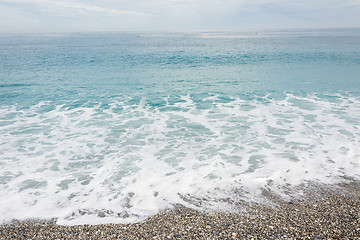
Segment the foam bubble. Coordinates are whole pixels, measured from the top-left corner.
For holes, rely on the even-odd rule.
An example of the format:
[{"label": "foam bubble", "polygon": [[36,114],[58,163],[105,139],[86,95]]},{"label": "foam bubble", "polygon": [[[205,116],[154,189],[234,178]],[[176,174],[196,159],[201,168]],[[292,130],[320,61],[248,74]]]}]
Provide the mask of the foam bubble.
[{"label": "foam bubble", "polygon": [[[0,200],[2,207],[0,211],[1,221],[31,218],[58,218],[59,224],[71,224],[121,222],[129,222],[140,220],[174,204],[180,203],[190,207],[224,209],[227,205],[217,200],[223,198],[257,200],[262,187],[271,188],[286,197],[280,186],[301,184],[305,181],[319,181],[329,183],[340,181],[343,175],[359,179],[360,141],[359,123],[360,119],[360,101],[358,97],[343,95],[318,95],[300,96],[286,93],[284,98],[256,97],[250,99],[221,96],[212,96],[200,99],[190,95],[180,96],[168,96],[161,100],[162,104],[151,104],[151,100],[116,99],[104,108],[102,104],[58,105],[52,102],[42,102],[27,109],[18,109],[14,107],[0,107],[0,132],[1,136],[0,151]],[[242,189],[244,194],[240,196],[234,189]]]}]

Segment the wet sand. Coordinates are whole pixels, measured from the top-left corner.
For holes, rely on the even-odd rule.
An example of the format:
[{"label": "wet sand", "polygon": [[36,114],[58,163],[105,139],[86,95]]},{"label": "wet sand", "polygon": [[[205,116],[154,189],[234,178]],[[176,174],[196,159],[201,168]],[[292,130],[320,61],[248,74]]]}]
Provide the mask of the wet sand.
[{"label": "wet sand", "polygon": [[178,205],[174,209],[165,211],[149,218],[143,222],[125,225],[117,224],[66,226],[57,225],[55,220],[49,221],[30,220],[26,221],[14,221],[9,224],[0,226],[0,239],[360,239],[360,182],[356,181],[335,185],[329,185],[309,184],[293,191],[301,190],[305,192],[304,197],[284,201],[270,192],[264,190],[263,195],[272,205],[261,205],[253,203],[234,203],[238,209],[242,209],[242,211],[235,213],[214,212],[208,213],[201,212]]}]

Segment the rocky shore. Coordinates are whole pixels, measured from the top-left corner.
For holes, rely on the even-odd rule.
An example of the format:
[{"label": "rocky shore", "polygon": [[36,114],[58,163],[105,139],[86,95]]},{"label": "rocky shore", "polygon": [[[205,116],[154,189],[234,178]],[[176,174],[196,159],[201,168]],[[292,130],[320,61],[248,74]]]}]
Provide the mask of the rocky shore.
[{"label": "rocky shore", "polygon": [[251,204],[241,203],[242,213],[229,213],[219,212],[205,213],[180,206],[176,206],[171,210],[167,210],[149,218],[143,222],[125,225],[117,224],[69,226],[57,225],[55,220],[49,221],[30,220],[26,221],[14,221],[9,224],[0,226],[0,239],[360,239],[360,182],[352,181],[345,184],[333,185],[320,185],[310,184],[301,190],[305,192],[303,197],[286,201],[264,190],[264,197],[268,199],[273,205],[266,206],[253,203]]}]

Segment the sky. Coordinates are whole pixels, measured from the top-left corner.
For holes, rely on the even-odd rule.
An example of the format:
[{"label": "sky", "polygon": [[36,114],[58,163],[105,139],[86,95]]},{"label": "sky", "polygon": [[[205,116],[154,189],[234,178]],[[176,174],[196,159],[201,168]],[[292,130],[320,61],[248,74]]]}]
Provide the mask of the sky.
[{"label": "sky", "polygon": [[227,30],[263,29],[294,28],[343,28],[360,27],[360,0],[64,0],[0,0],[0,32],[4,33],[33,32],[80,32],[103,31],[204,31]]}]

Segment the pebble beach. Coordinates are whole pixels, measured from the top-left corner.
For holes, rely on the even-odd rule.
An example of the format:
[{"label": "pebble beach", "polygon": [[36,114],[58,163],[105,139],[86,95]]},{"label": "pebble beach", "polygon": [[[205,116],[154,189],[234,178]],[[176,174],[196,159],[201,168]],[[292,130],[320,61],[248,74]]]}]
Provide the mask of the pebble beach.
[{"label": "pebble beach", "polygon": [[57,225],[55,220],[35,220],[19,221],[15,220],[10,223],[0,227],[0,239],[360,239],[360,182],[356,181],[349,182],[336,185],[328,185],[310,184],[292,190],[295,192],[300,190],[305,193],[301,197],[285,200],[265,190],[263,192],[264,198],[271,204],[245,203],[234,203],[234,207],[242,210],[237,212],[202,212],[179,205],[175,205],[173,209],[169,209],[153,216],[142,222],[130,224],[115,224],[67,226]]}]

